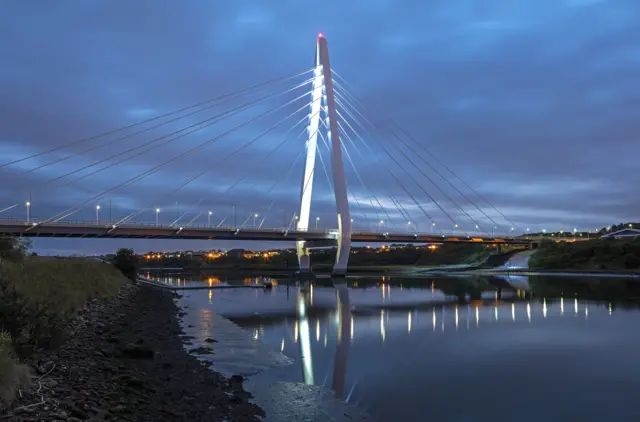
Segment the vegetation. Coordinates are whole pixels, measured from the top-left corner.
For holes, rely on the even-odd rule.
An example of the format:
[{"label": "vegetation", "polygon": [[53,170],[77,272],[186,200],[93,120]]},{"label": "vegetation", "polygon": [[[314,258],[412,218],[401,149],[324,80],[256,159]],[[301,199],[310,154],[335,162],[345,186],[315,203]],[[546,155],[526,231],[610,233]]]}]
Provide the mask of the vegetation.
[{"label": "vegetation", "polygon": [[27,365],[19,364],[13,353],[11,338],[7,333],[0,332],[0,410],[11,405],[18,389],[27,387],[31,379],[31,374]]},{"label": "vegetation", "polygon": [[597,239],[588,241],[569,243],[543,242],[529,261],[530,269],[553,270],[578,270],[601,271],[617,271],[640,272],[640,238],[633,239]]},{"label": "vegetation", "polygon": [[136,281],[137,273],[137,258],[133,250],[129,248],[120,248],[112,260],[113,265],[123,273],[127,277],[133,281]]},{"label": "vegetation", "polygon": [[129,281],[114,266],[91,259],[79,258],[62,258],[26,256],[29,244],[13,238],[1,238],[0,243],[0,406],[9,406],[16,391],[27,383],[30,378],[28,368],[18,363],[17,357],[25,357],[36,349],[56,347],[63,338],[66,330],[75,313],[89,301],[96,298],[110,297],[116,294],[121,286]]},{"label": "vegetation", "polygon": [[20,351],[56,346],[63,337],[65,328],[78,309],[88,301],[97,298],[113,296],[127,280],[118,270],[111,265],[90,259],[80,258],[24,257],[21,262],[7,263],[0,274],[0,329],[9,333]]},{"label": "vegetation", "polygon": [[[494,247],[489,247],[479,244],[444,244],[430,249],[423,246],[416,247],[409,245],[400,247],[372,248],[361,247],[352,249],[349,261],[350,268],[377,266],[431,266],[472,263],[478,263],[496,251]],[[295,250],[282,250],[272,254],[252,253],[245,253],[241,250],[235,250],[225,254],[218,253],[194,256],[186,254],[168,257],[151,252],[145,255],[153,259],[144,258],[144,266],[159,268],[181,268],[187,271],[195,272],[212,269],[227,269],[296,270],[298,266],[297,256]],[[317,269],[330,266],[335,260],[335,248],[324,250],[312,250],[312,266]]]}]

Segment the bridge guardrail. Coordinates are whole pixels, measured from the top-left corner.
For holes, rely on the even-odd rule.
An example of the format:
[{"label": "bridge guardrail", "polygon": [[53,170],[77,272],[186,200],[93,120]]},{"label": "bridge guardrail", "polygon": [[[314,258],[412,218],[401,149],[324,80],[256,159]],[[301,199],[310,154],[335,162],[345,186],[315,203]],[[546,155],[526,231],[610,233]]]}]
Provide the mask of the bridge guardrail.
[{"label": "bridge guardrail", "polygon": [[[474,233],[467,235],[460,233],[450,232],[436,233],[408,232],[404,233],[392,232],[386,232],[382,233],[367,229],[351,232],[356,235],[373,235],[380,238],[381,241],[388,237],[407,236],[412,236],[416,237],[420,236],[441,237],[446,238],[457,237],[463,239],[468,239],[476,237],[487,239],[530,239],[532,240],[540,238],[535,236],[511,236],[498,234],[494,233],[492,237],[478,233]],[[274,233],[281,232],[298,233],[302,232],[322,234],[337,234],[337,229],[328,229],[330,228],[316,229],[312,228],[305,230],[292,229],[288,227],[266,228],[242,227],[234,227],[230,225],[208,225],[198,224],[181,227],[184,229],[190,229],[220,231],[251,231],[270,232]],[[45,222],[47,225],[58,226],[73,225],[85,227],[98,227],[106,229],[112,229],[113,223],[108,221],[72,220],[62,220],[55,222],[47,222],[46,220],[34,219],[26,220],[26,219],[11,217],[0,218],[0,223],[7,222],[27,226],[40,224]],[[171,225],[155,224],[155,222],[136,222],[134,223],[127,223],[117,226],[120,228],[147,228],[170,229],[179,230],[180,226]]]}]

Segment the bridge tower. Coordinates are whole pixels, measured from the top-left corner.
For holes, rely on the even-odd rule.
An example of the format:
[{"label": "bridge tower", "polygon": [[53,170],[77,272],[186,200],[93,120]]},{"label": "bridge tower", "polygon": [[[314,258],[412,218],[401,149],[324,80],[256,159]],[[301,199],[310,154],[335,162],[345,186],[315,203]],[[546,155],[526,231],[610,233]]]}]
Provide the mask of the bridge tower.
[{"label": "bridge tower", "polygon": [[[335,275],[346,273],[351,244],[351,223],[342,156],[342,147],[339,132],[332,77],[330,65],[327,41],[323,34],[319,34],[317,39],[314,76],[308,130],[307,150],[304,175],[302,180],[300,213],[297,223],[297,230],[304,231],[309,229],[311,201],[317,146],[318,134],[320,128],[321,110],[326,117],[326,123],[329,129],[326,137],[331,145],[331,162],[336,204],[338,224],[337,253],[333,271]],[[310,272],[310,263],[309,244],[305,241],[297,241],[297,250],[300,272]]]}]

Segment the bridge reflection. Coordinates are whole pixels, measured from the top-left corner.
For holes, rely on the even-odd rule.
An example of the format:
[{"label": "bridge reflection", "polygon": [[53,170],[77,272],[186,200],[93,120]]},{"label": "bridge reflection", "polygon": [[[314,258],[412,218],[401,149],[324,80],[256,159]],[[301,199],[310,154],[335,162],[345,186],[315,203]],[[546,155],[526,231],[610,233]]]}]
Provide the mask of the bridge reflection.
[{"label": "bridge reflection", "polygon": [[[535,279],[500,277],[430,279],[405,279],[391,280],[387,277],[383,279],[332,280],[326,279],[293,287],[295,314],[277,312],[253,316],[235,317],[234,321],[244,326],[272,327],[268,338],[274,335],[281,352],[300,356],[300,369],[303,382],[310,385],[326,385],[331,387],[336,397],[346,400],[350,397],[358,380],[355,368],[348,368],[359,365],[350,358],[351,353],[363,353],[362,345],[354,349],[354,339],[360,338],[370,346],[376,332],[380,343],[403,342],[407,336],[420,338],[427,331],[440,335],[461,330],[473,330],[505,323],[532,324],[545,319],[567,316],[589,319],[594,315],[612,315],[620,301],[612,299],[640,294],[639,284],[632,282],[614,281],[615,288],[607,287],[595,281],[585,282],[580,280],[566,281],[556,284],[555,279]],[[444,293],[444,300],[406,303],[390,301],[402,294],[401,289],[413,289],[408,294],[431,291]],[[377,305],[363,305],[363,293],[368,297],[377,290]],[[269,297],[281,295],[290,289],[281,282],[277,289],[268,293]],[[327,302],[329,294],[333,295],[336,304]],[[417,358],[408,350],[407,359]],[[284,322],[284,332],[277,328]],[[415,288],[414,283],[422,288]]]},{"label": "bridge reflection", "polygon": [[[337,336],[332,384],[335,395],[340,398],[344,397],[349,348],[353,334],[353,322],[349,297],[349,291],[346,283],[334,283],[337,302]],[[305,384],[314,385],[314,374],[313,359],[311,347],[311,336],[309,319],[307,310],[309,306],[313,306],[313,284],[306,284],[298,290],[296,309],[297,313],[295,343],[298,339],[298,328],[302,373]],[[319,318],[316,322],[316,341],[320,341],[320,321]],[[325,334],[324,343],[326,348],[327,342],[327,335]]]}]

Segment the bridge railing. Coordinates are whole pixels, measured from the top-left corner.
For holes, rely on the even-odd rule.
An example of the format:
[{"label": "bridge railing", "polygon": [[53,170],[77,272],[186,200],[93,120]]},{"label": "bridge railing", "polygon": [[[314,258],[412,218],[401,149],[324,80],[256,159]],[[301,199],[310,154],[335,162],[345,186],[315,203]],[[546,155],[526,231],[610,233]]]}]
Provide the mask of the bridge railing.
[{"label": "bridge railing", "polygon": [[[357,229],[352,232],[357,235],[375,235],[381,243],[387,238],[411,236],[418,237],[431,236],[435,237],[469,239],[475,238],[492,239],[520,239],[534,241],[544,239],[559,241],[588,240],[589,236],[575,236],[571,234],[564,236],[557,236],[553,234],[547,234],[543,235],[535,234],[494,233],[473,232],[465,233],[458,231],[430,232],[410,231],[403,232],[397,231],[380,231],[369,229]],[[248,226],[240,227],[231,225],[201,224],[192,224],[183,226],[177,225],[157,224],[153,221],[143,221],[139,222],[129,222],[117,226],[121,228],[151,228],[181,230],[194,229],[201,230],[222,231],[287,232],[291,233],[304,232],[322,234],[337,235],[338,230],[329,228],[310,228],[306,230],[300,230],[289,227],[256,227]],[[106,229],[113,229],[113,222],[106,220],[84,220],[68,219],[55,222],[48,222],[44,219],[31,218],[28,222],[25,218],[7,217],[1,217],[0,225],[5,224],[31,226],[43,223],[47,225],[64,226],[98,227]],[[599,236],[593,234],[592,238]]]}]

